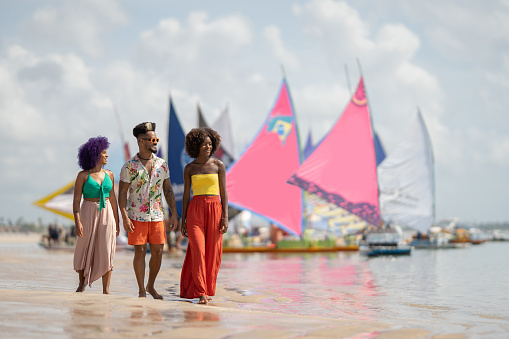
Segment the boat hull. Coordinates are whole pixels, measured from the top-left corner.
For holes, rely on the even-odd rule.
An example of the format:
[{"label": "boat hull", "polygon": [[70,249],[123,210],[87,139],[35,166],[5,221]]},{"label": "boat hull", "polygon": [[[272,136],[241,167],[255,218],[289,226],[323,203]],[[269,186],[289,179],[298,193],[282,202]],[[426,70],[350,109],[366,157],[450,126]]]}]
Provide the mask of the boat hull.
[{"label": "boat hull", "polygon": [[375,246],[369,247],[368,246],[360,248],[361,253],[369,257],[386,256],[391,256],[410,255],[411,253],[412,247],[408,246]]},{"label": "boat hull", "polygon": [[328,252],[351,251],[358,251],[360,246],[354,245],[347,245],[349,246],[324,247],[318,247],[296,248],[287,248],[267,247],[263,246],[257,247],[251,247],[235,248],[223,247],[223,253],[315,253]]}]

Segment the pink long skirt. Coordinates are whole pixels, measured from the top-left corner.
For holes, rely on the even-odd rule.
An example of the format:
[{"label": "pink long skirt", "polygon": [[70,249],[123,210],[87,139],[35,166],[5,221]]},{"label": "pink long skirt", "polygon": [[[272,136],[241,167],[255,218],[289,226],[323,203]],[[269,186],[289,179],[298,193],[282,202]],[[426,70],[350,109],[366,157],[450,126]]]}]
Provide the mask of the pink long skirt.
[{"label": "pink long skirt", "polygon": [[113,269],[113,262],[116,246],[116,228],[114,216],[109,200],[106,200],[106,206],[99,212],[99,202],[93,202],[84,200],[81,205],[80,214],[83,227],[83,237],[77,237],[77,241],[74,254],[74,269],[77,271],[84,270],[85,285],[90,285],[109,271]]}]

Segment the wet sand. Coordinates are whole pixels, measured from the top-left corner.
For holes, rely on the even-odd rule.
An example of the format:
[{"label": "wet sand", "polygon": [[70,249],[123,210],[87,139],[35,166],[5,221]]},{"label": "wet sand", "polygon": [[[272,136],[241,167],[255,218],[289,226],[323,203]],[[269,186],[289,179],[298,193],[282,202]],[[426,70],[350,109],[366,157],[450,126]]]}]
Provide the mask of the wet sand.
[{"label": "wet sand", "polygon": [[72,253],[43,251],[31,245],[39,240],[40,235],[0,234],[0,322],[1,336],[11,338],[51,337],[56,338],[135,338],[147,336],[160,337],[193,338],[349,338],[464,338],[462,333],[438,335],[431,330],[400,322],[386,323],[379,321],[372,321],[328,318],[316,316],[305,316],[276,312],[240,309],[238,303],[257,305],[263,298],[272,297],[275,302],[290,303],[291,299],[276,295],[241,295],[218,284],[217,294],[209,305],[197,305],[177,297],[180,258],[163,258],[163,267],[155,286],[164,297],[164,301],[137,298],[137,289],[131,264],[132,253],[117,254],[111,285],[112,295],[102,295],[100,279],[83,293],[72,292],[77,284],[77,274],[72,271]]},{"label": "wet sand", "polygon": [[[146,337],[209,338],[337,338],[358,336],[360,338],[429,338],[430,332],[423,329],[396,327],[377,322],[356,322],[324,318],[241,310],[215,306],[204,306],[183,302],[174,301],[170,302],[114,295],[103,295],[95,293],[86,293],[8,290],[1,289],[0,296],[2,306],[0,309],[2,336],[13,338],[17,337],[96,338]],[[451,338],[461,336],[447,336]]]}]

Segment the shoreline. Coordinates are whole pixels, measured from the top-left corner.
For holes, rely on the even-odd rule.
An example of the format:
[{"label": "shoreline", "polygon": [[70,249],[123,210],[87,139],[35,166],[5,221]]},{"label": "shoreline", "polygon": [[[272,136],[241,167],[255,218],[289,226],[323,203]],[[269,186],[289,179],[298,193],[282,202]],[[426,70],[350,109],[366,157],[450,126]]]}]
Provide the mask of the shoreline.
[{"label": "shoreline", "polygon": [[36,242],[40,241],[42,237],[45,233],[23,232],[1,232],[0,235],[0,244],[3,243],[31,243],[35,241]]},{"label": "shoreline", "polygon": [[334,338],[358,336],[362,337],[393,338],[466,338],[462,333],[455,334],[433,335],[428,329],[407,327],[403,324],[391,325],[381,322],[356,321],[251,310],[235,309],[218,306],[204,306],[187,302],[169,301],[93,293],[12,290],[0,288],[0,300],[9,306],[0,308],[1,321],[3,334],[8,337],[27,336],[82,337],[117,338],[151,336],[159,337],[200,338]]}]

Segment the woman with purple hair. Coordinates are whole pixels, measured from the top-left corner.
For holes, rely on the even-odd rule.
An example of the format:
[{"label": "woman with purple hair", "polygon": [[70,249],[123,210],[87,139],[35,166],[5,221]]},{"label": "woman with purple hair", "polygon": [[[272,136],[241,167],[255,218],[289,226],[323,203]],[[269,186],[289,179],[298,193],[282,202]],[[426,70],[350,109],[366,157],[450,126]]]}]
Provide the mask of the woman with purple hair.
[{"label": "woman with purple hair", "polygon": [[[116,238],[119,234],[118,206],[113,188],[114,177],[112,172],[103,168],[107,163],[109,143],[107,137],[100,137],[92,138],[78,148],[78,162],[83,171],[79,172],[76,179],[74,190],[73,209],[77,239],[74,257],[74,269],[79,273],[79,285],[76,292],[83,292],[87,285],[102,277],[103,293],[110,294],[109,287],[113,265],[113,259],[116,247]],[[83,201],[80,208],[81,196],[83,196]]]}]

